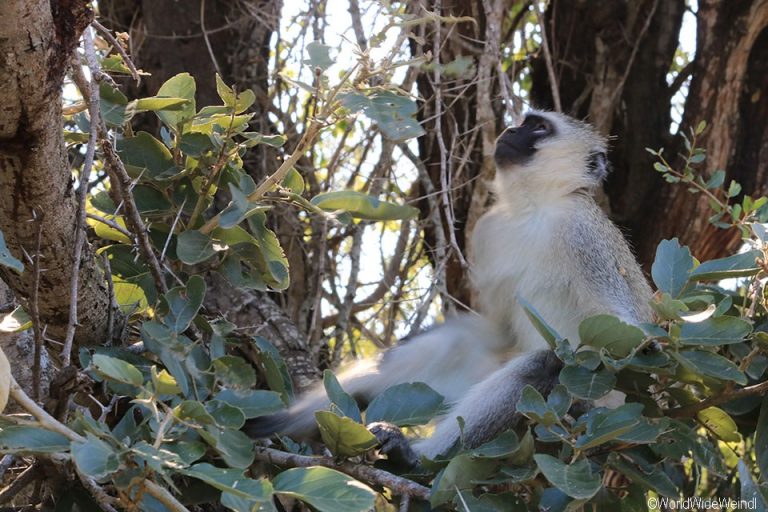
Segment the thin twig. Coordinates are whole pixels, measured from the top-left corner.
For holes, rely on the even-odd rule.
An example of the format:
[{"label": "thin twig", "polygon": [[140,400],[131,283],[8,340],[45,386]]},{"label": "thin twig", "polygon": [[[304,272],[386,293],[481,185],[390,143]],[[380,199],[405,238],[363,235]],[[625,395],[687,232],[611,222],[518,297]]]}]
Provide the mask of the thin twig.
[{"label": "thin twig", "polygon": [[106,218],[93,213],[87,212],[86,217],[90,219],[95,220],[108,226],[118,231],[130,239],[133,239],[133,234],[129,231],[116,222],[112,220]]},{"label": "thin twig", "polygon": [[554,107],[557,112],[562,112],[562,107],[557,76],[554,69],[553,60],[548,43],[548,39],[544,16],[535,4],[533,9],[536,14],[540,28],[542,41],[541,46],[544,53],[545,60],[553,101]]},{"label": "thin twig", "polygon": [[28,485],[33,482],[36,478],[40,476],[39,467],[37,463],[33,463],[20,474],[6,487],[0,491],[0,504],[3,504],[11,500]]},{"label": "thin twig", "polygon": [[[99,86],[94,73],[86,91],[82,89],[81,94],[88,97],[88,107],[91,126],[83,166],[80,175],[78,195],[78,215],[75,228],[76,239],[73,252],[72,273],[70,283],[70,303],[67,329],[61,354],[62,366],[69,366],[71,362],[71,354],[76,330],[78,313],[77,307],[79,282],[80,266],[82,255],[82,248],[85,243],[86,201],[91,171],[93,167],[94,157],[96,147],[100,104]],[[97,67],[93,36],[91,29],[87,27],[83,34],[84,52],[89,68]]]},{"label": "thin twig", "polygon": [[768,380],[761,383],[727,392],[721,393],[696,403],[663,411],[665,415],[673,418],[690,417],[707,408],[719,405],[742,397],[757,395],[765,395],[768,391]]},{"label": "thin twig", "polygon": [[262,461],[288,467],[300,467],[321,466],[335,469],[361,480],[384,486],[390,489],[398,495],[407,495],[425,500],[429,499],[430,489],[410,480],[394,475],[390,473],[370,466],[345,462],[339,464],[333,457],[316,457],[304,456],[268,448],[257,448],[256,459]]},{"label": "thin twig", "polygon": [[111,31],[95,20],[92,20],[91,25],[98,30],[101,34],[113,47],[122,57],[124,63],[129,70],[133,79],[135,80],[137,87],[141,82],[141,77],[135,65],[130,57],[122,46],[112,34]]},{"label": "thin twig", "polygon": [[[434,69],[432,83],[434,94],[434,121],[435,125],[434,132],[438,143],[440,159],[440,178],[442,209],[445,217],[450,245],[463,268],[467,268],[468,264],[458,244],[455,232],[455,218],[453,210],[453,202],[450,194],[452,174],[448,159],[448,150],[442,133],[443,106],[442,91],[442,72],[440,64],[440,55],[442,50],[441,27],[441,22],[438,18],[436,22],[434,40]],[[441,13],[442,5],[439,0],[435,4],[434,8],[437,13]],[[442,223],[435,226],[435,230],[443,230]]]},{"label": "thin twig", "polygon": [[214,52],[208,36],[208,33],[205,27],[205,0],[201,0],[200,5],[200,22],[201,32],[208,51],[210,57],[216,71],[219,75],[223,77],[220,67],[218,63]]},{"label": "thin twig", "polygon": [[2,480],[5,474],[10,468],[16,460],[16,454],[5,454],[0,461],[0,480]]},{"label": "thin twig", "polygon": [[97,484],[94,479],[81,472],[75,463],[74,467],[80,481],[90,494],[106,512],[117,512],[113,505],[115,499],[107,494],[102,487]]},{"label": "thin twig", "polygon": [[164,294],[168,291],[159,261],[153,250],[148,234],[148,230],[142,219],[132,194],[132,181],[118,155],[112,142],[109,138],[107,130],[102,120],[99,139],[104,158],[105,166],[109,172],[113,188],[121,197],[126,213],[125,220],[130,229],[137,237],[139,250],[146,261],[158,289]]}]

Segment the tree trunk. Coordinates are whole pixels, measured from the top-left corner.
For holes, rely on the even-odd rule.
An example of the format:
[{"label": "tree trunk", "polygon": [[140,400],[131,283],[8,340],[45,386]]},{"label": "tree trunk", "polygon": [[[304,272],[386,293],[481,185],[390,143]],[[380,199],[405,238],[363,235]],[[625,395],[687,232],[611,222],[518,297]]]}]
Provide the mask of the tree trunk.
[{"label": "tree trunk", "polygon": [[[681,127],[686,131],[705,120],[710,126],[697,143],[707,151],[707,159],[702,167],[707,177],[717,170],[726,170],[726,186],[731,178],[742,184],[744,194],[761,195],[768,193],[768,95],[768,0],[758,0],[737,2],[722,0],[703,0],[699,3],[696,59],[693,63],[693,75]],[[664,238],[679,237],[682,243],[690,246],[695,257],[704,260],[730,255],[741,243],[740,233],[736,229],[725,230],[716,228],[706,221],[712,214],[704,197],[691,195],[684,186],[663,186],[655,190],[645,203],[656,207],[650,209],[642,223],[637,221],[641,252],[648,256],[653,248],[648,245]],[[671,148],[683,151],[680,140]]]},{"label": "tree trunk", "polygon": [[[10,0],[4,2],[0,19],[0,154],[0,187],[6,199],[0,203],[0,228],[13,255],[25,262],[25,271],[21,274],[0,266],[0,276],[20,299],[27,302],[27,311],[31,310],[35,278],[29,258],[40,258],[40,272],[37,305],[41,322],[49,337],[63,341],[68,324],[71,274],[74,267],[74,250],[78,210],[73,189],[73,181],[64,146],[62,126],[62,84],[71,54],[92,15],[88,2],[81,0]],[[98,265],[91,247],[86,243],[82,250],[79,272],[78,307],[76,342],[80,344],[99,344],[105,342],[109,331],[107,312],[111,302],[102,268]]]},{"label": "tree trunk", "polygon": [[[699,2],[696,58],[671,85],[666,82],[677,47],[685,1],[642,0],[637,2],[601,1],[574,2],[552,1],[545,17],[564,111],[589,119],[605,133],[616,136],[610,156],[614,171],[605,186],[613,219],[624,227],[643,265],[649,270],[659,240],[677,236],[702,260],[730,255],[740,241],[739,232],[716,229],[706,221],[710,214],[705,200],[688,192],[686,187],[667,184],[652,167],[655,158],[644,150],[666,148],[666,155],[676,155],[682,147],[681,139],[669,136],[671,99],[688,76],[692,77],[681,126],[686,131],[703,119],[711,126],[699,141],[707,151],[706,175],[724,168],[730,177],[743,183],[746,194],[763,194],[766,190],[766,131],[765,116],[768,100],[764,91],[766,82],[766,26],[768,18],[767,0],[738,1],[708,0]],[[532,97],[535,105],[551,107],[553,103],[543,55],[534,63]]]}]

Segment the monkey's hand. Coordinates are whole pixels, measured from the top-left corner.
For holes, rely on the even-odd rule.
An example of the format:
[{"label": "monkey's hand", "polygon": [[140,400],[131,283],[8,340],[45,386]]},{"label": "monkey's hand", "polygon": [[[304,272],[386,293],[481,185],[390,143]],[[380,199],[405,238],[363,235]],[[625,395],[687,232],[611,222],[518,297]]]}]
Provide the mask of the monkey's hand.
[{"label": "monkey's hand", "polygon": [[375,422],[367,425],[367,429],[377,438],[380,446],[379,451],[387,456],[389,460],[398,465],[402,465],[411,468],[419,464],[419,457],[410,445],[407,439],[398,426],[385,422]]}]

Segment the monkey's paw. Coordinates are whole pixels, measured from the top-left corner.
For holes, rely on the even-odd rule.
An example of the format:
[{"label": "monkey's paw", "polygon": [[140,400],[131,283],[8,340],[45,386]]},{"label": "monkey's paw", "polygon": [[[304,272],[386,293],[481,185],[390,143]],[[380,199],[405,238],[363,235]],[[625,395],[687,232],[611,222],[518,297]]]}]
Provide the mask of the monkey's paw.
[{"label": "monkey's paw", "polygon": [[379,449],[380,453],[387,455],[388,459],[394,463],[400,465],[404,465],[410,468],[418,465],[419,461],[419,457],[411,447],[407,439],[398,426],[385,422],[376,422],[367,425],[367,429],[376,437],[379,443]]}]

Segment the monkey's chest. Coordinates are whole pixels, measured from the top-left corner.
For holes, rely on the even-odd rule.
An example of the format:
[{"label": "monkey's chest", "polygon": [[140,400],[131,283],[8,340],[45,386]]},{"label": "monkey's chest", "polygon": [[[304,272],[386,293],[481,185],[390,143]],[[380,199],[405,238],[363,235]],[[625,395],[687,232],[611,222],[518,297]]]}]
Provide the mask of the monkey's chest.
[{"label": "monkey's chest", "polygon": [[473,269],[473,279],[480,301],[481,310],[498,325],[503,326],[512,337],[517,348],[527,350],[546,348],[546,343],[525,314],[522,304],[526,302],[532,305],[542,317],[564,337],[577,341],[577,330],[580,319],[578,304],[574,304],[568,275],[569,265],[557,239],[551,234],[557,231],[547,218],[516,222],[500,217],[491,217],[478,224],[474,238]]}]

